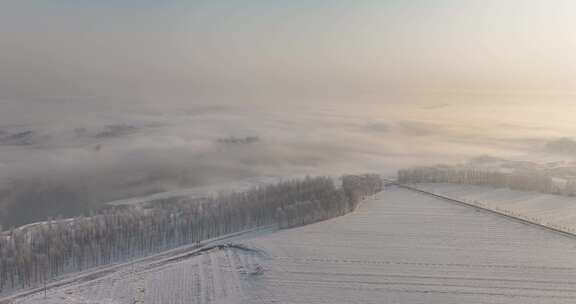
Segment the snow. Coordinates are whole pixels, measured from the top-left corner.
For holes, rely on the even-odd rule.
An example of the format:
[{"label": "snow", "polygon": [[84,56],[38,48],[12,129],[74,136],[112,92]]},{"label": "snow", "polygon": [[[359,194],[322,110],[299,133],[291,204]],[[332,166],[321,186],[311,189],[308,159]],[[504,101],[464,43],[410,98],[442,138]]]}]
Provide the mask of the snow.
[{"label": "snow", "polygon": [[145,303],[159,304],[234,303],[319,303],[459,303],[574,303],[576,299],[576,241],[567,237],[429,196],[404,189],[391,187],[374,198],[364,201],[357,211],[342,217],[298,228],[238,237],[232,242],[244,244],[249,250],[227,247],[146,263],[132,264],[104,277],[48,290],[47,298],[41,293],[16,300],[16,304]]},{"label": "snow", "polygon": [[532,221],[573,233],[576,232],[576,197],[571,197],[556,195],[545,194],[534,192],[519,191],[502,188],[494,188],[483,186],[467,185],[440,183],[425,183],[416,185],[417,188],[446,196],[451,198],[460,199],[469,202],[480,204],[491,209],[504,211]]}]

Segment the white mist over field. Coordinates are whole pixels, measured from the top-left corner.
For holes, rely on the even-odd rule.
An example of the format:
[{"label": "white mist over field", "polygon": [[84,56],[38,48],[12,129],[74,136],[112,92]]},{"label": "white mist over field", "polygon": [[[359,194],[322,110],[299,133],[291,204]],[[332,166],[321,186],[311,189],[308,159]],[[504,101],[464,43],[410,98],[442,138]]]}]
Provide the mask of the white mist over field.
[{"label": "white mist over field", "polygon": [[555,145],[558,139],[574,135],[576,128],[571,115],[576,109],[572,72],[576,67],[574,48],[576,40],[570,31],[576,19],[574,1],[515,0],[509,1],[338,1],[235,1],[223,3],[212,1],[63,1],[48,3],[33,0],[2,2],[0,9],[0,222],[6,226],[58,215],[72,216],[109,201],[160,192],[266,176],[333,174],[373,171],[391,175],[400,167],[462,161],[482,155],[537,161],[572,160],[576,144],[566,139]]},{"label": "white mist over field", "polygon": [[[490,155],[516,159],[546,161],[571,158],[570,154],[555,153],[545,150],[546,142],[554,138],[571,135],[569,121],[561,118],[548,121],[525,119],[530,116],[544,115],[545,108],[521,106],[513,101],[490,104],[486,101],[459,103],[458,98],[470,100],[479,96],[448,96],[429,103],[422,102],[415,95],[406,97],[391,96],[390,101],[328,102],[285,102],[273,105],[269,103],[219,104],[164,104],[165,108],[135,107],[120,111],[115,107],[94,106],[89,103],[80,104],[70,101],[44,101],[34,106],[42,115],[27,123],[3,123],[4,144],[0,145],[2,170],[3,203],[11,210],[27,218],[35,218],[39,213],[72,215],[104,202],[160,192],[266,176],[282,176],[328,174],[339,174],[353,172],[379,172],[392,176],[397,169],[408,166],[460,162],[481,155]],[[482,100],[507,97],[481,96]],[[255,142],[243,142],[248,137],[256,137]],[[3,114],[7,121],[16,116]],[[514,115],[523,110],[521,117]],[[405,102],[412,97],[415,102]]]}]

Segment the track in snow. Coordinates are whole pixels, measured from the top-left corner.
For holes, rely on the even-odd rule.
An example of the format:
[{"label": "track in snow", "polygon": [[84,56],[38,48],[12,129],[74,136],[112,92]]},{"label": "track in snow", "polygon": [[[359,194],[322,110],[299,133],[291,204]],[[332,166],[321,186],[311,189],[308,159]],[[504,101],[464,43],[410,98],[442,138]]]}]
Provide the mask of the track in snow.
[{"label": "track in snow", "polygon": [[222,248],[155,265],[145,265],[133,270],[125,269],[100,280],[50,290],[48,302],[40,294],[20,300],[16,303],[75,303],[148,303],[152,304],[225,303],[255,304],[262,303],[439,303],[443,304],[458,303],[576,303],[576,241],[550,232],[408,190],[392,187],[373,199],[365,201],[356,212],[339,218],[307,226],[263,235],[242,241],[247,247],[261,250],[254,251],[231,248]]},{"label": "track in snow", "polygon": [[257,262],[261,258],[261,253],[232,246],[224,246],[201,252],[186,259],[167,260],[151,265],[139,265],[132,268],[127,268],[108,276],[94,281],[49,290],[46,298],[40,293],[15,301],[19,303],[100,304],[125,303],[198,304],[221,303],[234,303],[243,297],[242,281],[259,274],[261,267]]}]

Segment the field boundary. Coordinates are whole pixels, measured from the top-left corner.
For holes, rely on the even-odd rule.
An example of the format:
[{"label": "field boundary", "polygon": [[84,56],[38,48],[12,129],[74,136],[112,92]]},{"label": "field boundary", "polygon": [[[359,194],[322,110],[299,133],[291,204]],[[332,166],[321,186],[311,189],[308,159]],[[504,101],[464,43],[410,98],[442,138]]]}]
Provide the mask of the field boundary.
[{"label": "field boundary", "polygon": [[422,194],[434,197],[446,201],[472,208],[480,211],[497,215],[513,221],[517,222],[549,231],[576,240],[576,234],[556,228],[540,223],[519,217],[486,207],[468,202],[460,199],[450,197],[443,195],[420,189],[416,187],[404,184],[396,183],[392,183],[389,185],[393,185],[398,187]]}]

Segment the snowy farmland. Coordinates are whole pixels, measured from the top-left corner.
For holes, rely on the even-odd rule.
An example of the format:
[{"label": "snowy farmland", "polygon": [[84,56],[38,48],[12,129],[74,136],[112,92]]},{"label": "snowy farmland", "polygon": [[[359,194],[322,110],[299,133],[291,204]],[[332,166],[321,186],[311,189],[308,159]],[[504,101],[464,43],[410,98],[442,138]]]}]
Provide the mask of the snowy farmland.
[{"label": "snowy farmland", "polygon": [[471,303],[574,303],[576,299],[576,240],[490,214],[421,194],[393,187],[364,202],[355,213],[323,222],[293,229],[262,233],[233,240],[237,244],[241,243],[244,247],[223,247],[164,260],[127,266],[97,279],[86,279],[70,285],[49,289],[45,298],[43,293],[17,299],[18,304],[54,303],[71,304],[101,304],[148,303],[159,304],[202,303]]},{"label": "snowy farmland", "polygon": [[535,192],[520,191],[503,188],[496,188],[484,186],[443,183],[422,183],[414,185],[416,188],[452,198],[461,200],[475,204],[479,204],[489,209],[506,212],[531,221],[572,233],[576,233],[576,197],[546,194]]}]

